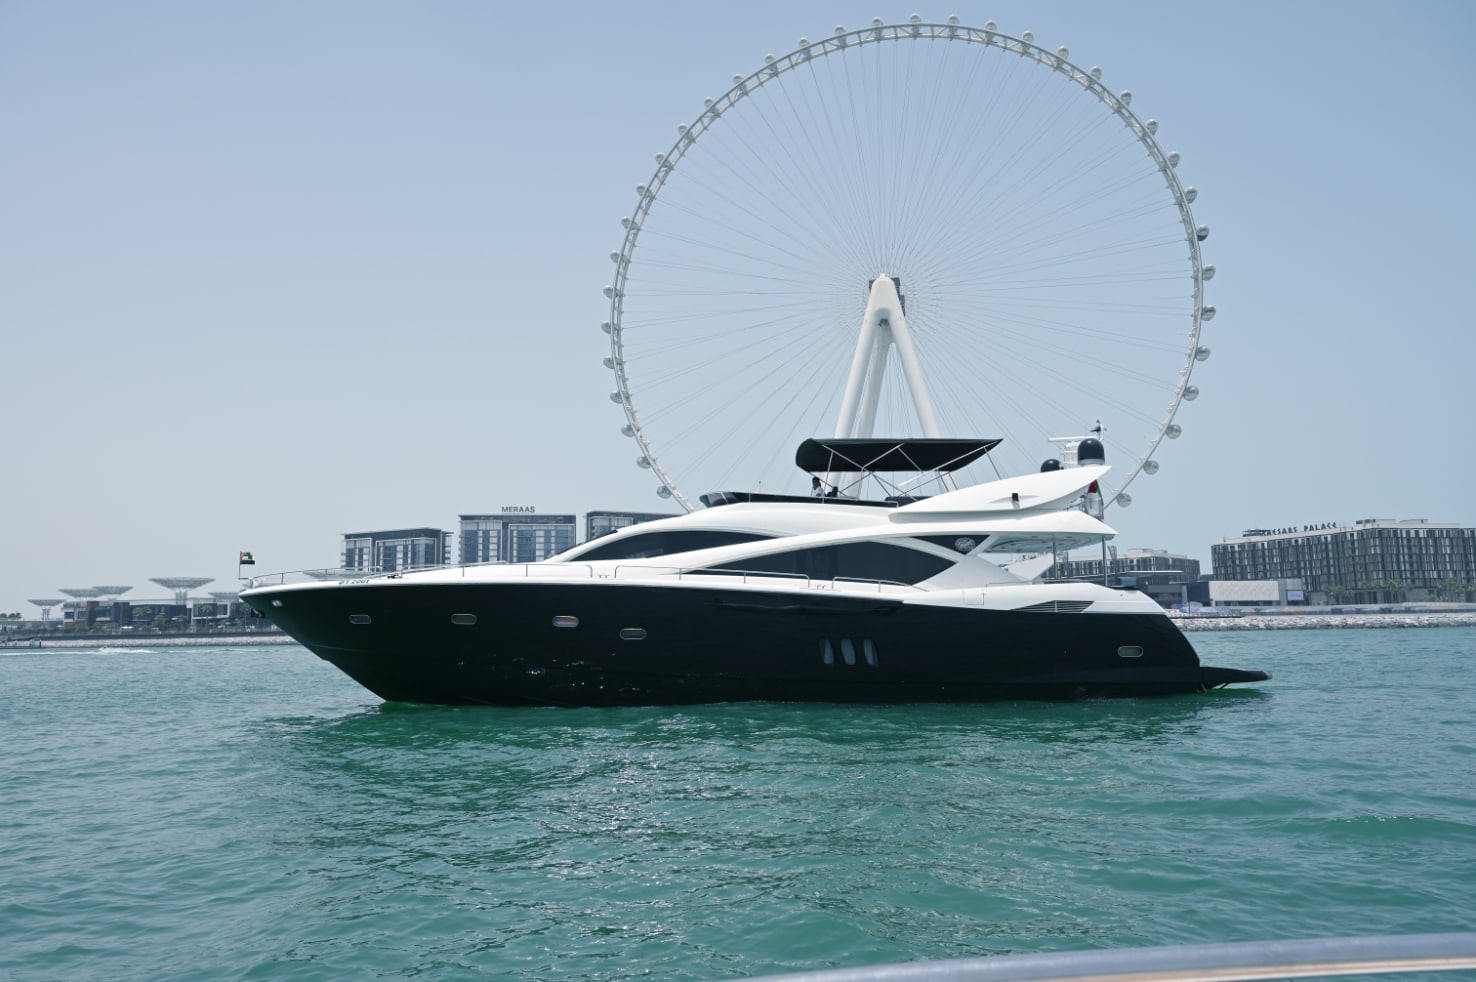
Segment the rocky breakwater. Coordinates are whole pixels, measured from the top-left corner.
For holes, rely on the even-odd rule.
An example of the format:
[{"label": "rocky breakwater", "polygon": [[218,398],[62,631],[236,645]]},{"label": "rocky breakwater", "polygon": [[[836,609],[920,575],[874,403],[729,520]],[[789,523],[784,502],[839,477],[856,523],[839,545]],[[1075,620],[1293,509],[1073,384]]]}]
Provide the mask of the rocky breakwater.
[{"label": "rocky breakwater", "polygon": [[1402,612],[1397,613],[1298,614],[1252,615],[1239,617],[1170,615],[1184,632],[1203,631],[1398,628],[1423,627],[1476,627],[1476,612]]}]

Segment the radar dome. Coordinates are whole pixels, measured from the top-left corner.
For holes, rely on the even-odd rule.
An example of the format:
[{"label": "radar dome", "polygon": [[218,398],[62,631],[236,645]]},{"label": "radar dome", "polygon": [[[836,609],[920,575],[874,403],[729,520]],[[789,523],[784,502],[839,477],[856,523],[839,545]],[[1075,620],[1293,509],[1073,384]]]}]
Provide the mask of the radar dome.
[{"label": "radar dome", "polygon": [[1040,467],[1040,472],[1050,472],[1060,470],[1062,465],[1058,459],[1052,458],[1044,461]]},{"label": "radar dome", "polygon": [[1077,457],[1079,465],[1100,465],[1105,463],[1105,452],[1102,442],[1094,438],[1089,438],[1081,441],[1077,449]]}]

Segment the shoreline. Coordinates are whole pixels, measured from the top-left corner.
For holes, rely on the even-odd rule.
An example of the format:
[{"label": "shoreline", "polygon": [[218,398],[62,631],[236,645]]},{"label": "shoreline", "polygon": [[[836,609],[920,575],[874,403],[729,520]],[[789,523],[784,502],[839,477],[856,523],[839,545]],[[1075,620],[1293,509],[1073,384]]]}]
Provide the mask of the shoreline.
[{"label": "shoreline", "polygon": [[236,635],[209,635],[107,636],[40,638],[16,642],[0,642],[0,650],[28,650],[94,648],[102,649],[135,650],[165,647],[219,647],[299,644],[296,640],[280,631],[260,634]]}]

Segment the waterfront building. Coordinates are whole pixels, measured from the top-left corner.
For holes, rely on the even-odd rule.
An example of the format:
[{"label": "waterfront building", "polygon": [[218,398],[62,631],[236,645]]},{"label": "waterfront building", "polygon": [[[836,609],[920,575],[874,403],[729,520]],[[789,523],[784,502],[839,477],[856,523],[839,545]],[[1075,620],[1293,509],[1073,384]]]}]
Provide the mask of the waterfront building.
[{"label": "waterfront building", "polygon": [[600,537],[623,528],[653,520],[674,517],[671,513],[645,513],[614,511],[589,511],[585,517],[585,542]]},{"label": "waterfront building", "polygon": [[1104,578],[1102,554],[1078,559],[1067,558],[1058,560],[1043,577],[1048,580],[1076,580],[1100,583],[1116,587],[1135,588],[1164,606],[1176,606],[1187,601],[1189,586],[1201,578],[1199,560],[1161,550],[1143,549],[1129,549],[1119,555],[1116,547],[1109,547]]},{"label": "waterfront building", "polygon": [[[1169,577],[1181,581],[1194,581],[1200,579],[1200,564],[1199,560],[1158,550],[1146,549],[1130,549],[1119,555],[1115,547],[1109,547],[1107,562],[1107,575],[1109,583],[1115,580],[1162,577]],[[1073,560],[1068,558],[1057,562],[1046,575],[1046,579],[1067,579],[1103,581],[1103,561],[1100,555]],[[1113,585],[1135,585],[1130,583],[1117,583]]]},{"label": "waterfront building", "polygon": [[1212,607],[1289,607],[1305,605],[1307,601],[1306,592],[1300,579],[1267,580],[1229,580],[1207,579],[1189,586],[1188,595],[1189,602]]},{"label": "waterfront building", "polygon": [[1365,519],[1348,526],[1334,524],[1281,529],[1251,529],[1210,549],[1215,580],[1302,580],[1309,603],[1380,603],[1435,600],[1463,601],[1476,590],[1476,529],[1421,519],[1407,520]]},{"label": "waterfront building", "polygon": [[539,515],[532,506],[507,506],[498,514],[464,514],[459,517],[461,525],[459,559],[460,564],[472,564],[498,562],[523,564],[537,562],[570,548],[576,544],[577,518],[573,514]]},{"label": "waterfront building", "polygon": [[1200,560],[1159,550],[1145,549],[1128,549],[1120,555],[1114,547],[1109,547],[1104,578],[1103,560],[1100,554],[1094,557],[1077,559],[1063,559],[1056,562],[1045,575],[1046,579],[1091,581],[1117,587],[1135,588],[1165,606],[1177,606],[1187,601],[1190,585],[1200,579]]},{"label": "waterfront building", "polygon": [[434,528],[406,529],[352,533],[343,535],[342,569],[349,572],[364,573],[405,571],[411,569],[449,564],[451,560],[450,533]]}]

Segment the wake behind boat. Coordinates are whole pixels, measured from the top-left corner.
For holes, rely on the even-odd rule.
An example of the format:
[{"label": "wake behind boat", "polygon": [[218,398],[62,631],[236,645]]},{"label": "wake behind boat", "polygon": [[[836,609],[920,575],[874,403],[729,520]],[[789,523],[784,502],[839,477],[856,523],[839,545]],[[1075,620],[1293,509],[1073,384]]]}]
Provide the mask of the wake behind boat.
[{"label": "wake behind boat", "polygon": [[1156,696],[1266,680],[1267,673],[1201,666],[1191,645],[1158,604],[1136,591],[1080,582],[1041,582],[1037,578],[1063,551],[1102,542],[1115,534],[1092,509],[1094,486],[1109,469],[1084,440],[1080,464],[921,497],[901,492],[867,500],[844,493],[862,479],[900,471],[927,472],[946,489],[952,472],[989,452],[998,441],[837,439],[802,443],[795,463],[815,477],[856,476],[849,486],[819,497],[729,492],[704,496],[705,509],[624,529],[537,564],[460,566],[329,581],[291,583],[291,577],[257,578],[240,598],[314,652],[386,700],[444,704],[608,706],[758,700],[882,703]]}]

